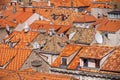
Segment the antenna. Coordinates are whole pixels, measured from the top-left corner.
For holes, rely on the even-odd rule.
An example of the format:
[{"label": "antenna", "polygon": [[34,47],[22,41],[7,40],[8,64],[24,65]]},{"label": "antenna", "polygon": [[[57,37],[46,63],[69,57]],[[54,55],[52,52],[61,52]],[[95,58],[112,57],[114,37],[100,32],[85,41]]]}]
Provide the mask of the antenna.
[{"label": "antenna", "polygon": [[69,40],[73,39],[71,38],[77,33],[75,32],[71,33],[69,36]]},{"label": "antenna", "polygon": [[28,32],[30,29],[29,25],[27,24],[29,23],[25,23],[24,30],[24,32]]},{"label": "antenna", "polygon": [[101,34],[100,33],[96,33],[95,36],[95,41],[96,39],[97,43],[102,44],[103,42],[103,38]]}]

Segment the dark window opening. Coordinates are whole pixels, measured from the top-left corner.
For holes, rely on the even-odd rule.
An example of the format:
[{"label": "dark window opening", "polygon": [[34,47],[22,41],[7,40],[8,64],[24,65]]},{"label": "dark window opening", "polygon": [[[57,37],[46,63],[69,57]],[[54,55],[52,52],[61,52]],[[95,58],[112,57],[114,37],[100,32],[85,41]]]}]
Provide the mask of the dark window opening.
[{"label": "dark window opening", "polygon": [[88,67],[88,60],[86,59],[84,59],[84,67]]},{"label": "dark window opening", "polygon": [[106,32],[105,34],[106,38],[108,38],[108,34]]},{"label": "dark window opening", "polygon": [[62,64],[63,66],[67,66],[67,59],[66,58],[62,58]]}]

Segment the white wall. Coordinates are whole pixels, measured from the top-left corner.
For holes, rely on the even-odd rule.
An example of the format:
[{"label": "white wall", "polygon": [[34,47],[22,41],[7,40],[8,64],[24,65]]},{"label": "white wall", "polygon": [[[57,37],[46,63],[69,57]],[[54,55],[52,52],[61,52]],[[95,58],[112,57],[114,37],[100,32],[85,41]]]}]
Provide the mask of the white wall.
[{"label": "white wall", "polygon": [[71,55],[68,57],[67,58],[67,63],[68,65],[75,56],[78,52],[77,50],[76,52]]},{"label": "white wall", "polygon": [[41,54],[47,57],[47,58],[48,59],[44,60],[50,64],[52,64],[55,59],[57,58],[57,55],[45,54]]},{"label": "white wall", "polygon": [[104,63],[111,54],[113,50],[112,50],[108,52],[108,54],[103,57],[100,61],[100,69]]},{"label": "white wall", "polygon": [[105,14],[103,15],[109,15],[106,13],[111,11],[111,9],[99,8],[92,8],[91,10],[91,14],[97,18],[98,17],[98,13],[101,15]]},{"label": "white wall", "polygon": [[[89,27],[94,23],[73,23],[73,26],[84,28],[86,28],[86,26],[89,26]],[[85,26],[83,26],[84,24]]]},{"label": "white wall", "polygon": [[84,65],[83,59],[80,58],[80,66],[83,67]]},{"label": "white wall", "polygon": [[95,65],[95,60],[93,59],[89,59],[88,62],[88,67],[93,68],[97,67]]}]

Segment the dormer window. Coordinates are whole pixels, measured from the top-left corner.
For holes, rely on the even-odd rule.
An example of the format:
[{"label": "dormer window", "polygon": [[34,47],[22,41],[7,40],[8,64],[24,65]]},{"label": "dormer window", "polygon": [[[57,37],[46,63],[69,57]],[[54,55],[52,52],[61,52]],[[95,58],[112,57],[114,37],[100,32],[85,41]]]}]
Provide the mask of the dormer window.
[{"label": "dormer window", "polygon": [[67,59],[66,58],[62,58],[62,66],[67,66]]},{"label": "dormer window", "polygon": [[82,58],[80,60],[80,65],[81,67],[90,68],[99,68],[100,66],[100,60],[94,59]]}]

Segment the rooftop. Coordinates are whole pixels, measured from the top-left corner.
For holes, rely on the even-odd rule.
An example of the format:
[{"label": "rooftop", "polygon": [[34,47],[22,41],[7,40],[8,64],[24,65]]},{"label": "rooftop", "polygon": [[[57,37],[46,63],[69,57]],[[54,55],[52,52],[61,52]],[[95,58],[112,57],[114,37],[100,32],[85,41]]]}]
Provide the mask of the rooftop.
[{"label": "rooftop", "polygon": [[117,32],[120,28],[120,23],[119,25],[120,21],[120,20],[110,20],[106,18],[104,19],[103,19],[99,26],[97,28],[98,31],[102,31],[111,32]]},{"label": "rooftop", "polygon": [[119,60],[120,54],[120,50],[115,50],[112,55],[109,55],[111,56],[107,59],[105,63],[101,69],[102,70],[110,72],[120,72],[120,64],[119,66],[120,62],[120,58]]},{"label": "rooftop", "polygon": [[79,80],[70,76],[64,75],[51,74],[45,73],[40,73],[32,71],[19,71],[15,72],[17,71],[4,70],[0,70],[0,76],[2,80],[15,80],[13,79],[18,80],[22,79],[23,80],[23,79],[34,80],[44,80],[42,79],[49,80],[69,80],[73,79],[74,80]]},{"label": "rooftop", "polygon": [[61,57],[67,57],[80,50],[81,46],[73,44],[68,44],[62,51],[59,55],[51,65],[53,67],[60,67],[61,63]]}]

